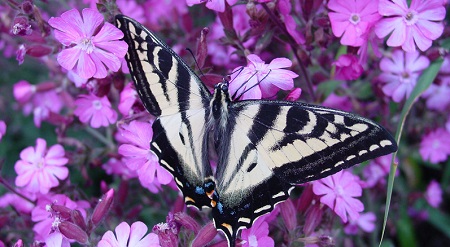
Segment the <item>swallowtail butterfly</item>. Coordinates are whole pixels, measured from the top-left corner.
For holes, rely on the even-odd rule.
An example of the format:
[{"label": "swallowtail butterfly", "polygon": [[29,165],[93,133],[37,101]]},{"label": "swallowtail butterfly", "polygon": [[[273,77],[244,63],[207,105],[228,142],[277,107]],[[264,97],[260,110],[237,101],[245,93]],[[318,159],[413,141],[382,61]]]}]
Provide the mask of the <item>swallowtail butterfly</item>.
[{"label": "swallowtail butterfly", "polygon": [[[116,18],[116,24],[124,34],[124,39],[129,46],[126,58],[131,75],[140,98],[147,110],[157,117],[152,127],[154,135],[150,145],[151,150],[158,156],[160,164],[173,175],[178,187],[182,192],[186,204],[199,208],[211,206],[215,227],[225,234],[230,246],[235,246],[235,240],[240,229],[251,227],[256,218],[272,211],[276,204],[287,199],[291,190],[295,185],[322,178],[364,161],[396,151],[397,146],[393,138],[383,127],[372,121],[350,113],[319,106],[297,102],[261,100],[247,100],[233,102],[229,96],[227,82],[216,85],[212,96],[200,79],[178,55],[153,33],[131,18],[119,14]],[[217,168],[214,175],[208,155],[212,151],[218,156]]]}]

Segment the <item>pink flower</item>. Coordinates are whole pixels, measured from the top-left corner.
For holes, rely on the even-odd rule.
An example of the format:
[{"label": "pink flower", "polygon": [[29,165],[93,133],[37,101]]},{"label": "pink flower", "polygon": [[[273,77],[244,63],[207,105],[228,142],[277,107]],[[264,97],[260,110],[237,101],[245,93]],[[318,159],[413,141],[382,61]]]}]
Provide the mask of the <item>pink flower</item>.
[{"label": "pink flower", "polygon": [[336,66],[336,72],[335,79],[340,80],[355,80],[364,72],[363,68],[359,62],[358,58],[354,55],[350,54],[344,54],[339,57],[338,60],[332,64]]},{"label": "pink flower", "polygon": [[106,96],[100,98],[95,95],[92,94],[88,95],[80,95],[75,102],[76,108],[74,114],[79,117],[80,121],[84,123],[90,122],[91,127],[96,128],[103,126],[105,127],[116,122],[117,120],[117,113],[111,108],[111,104]]},{"label": "pink flower", "polygon": [[420,50],[425,51],[432,45],[432,41],[440,37],[445,27],[441,21],[445,18],[446,11],[444,7],[444,1],[440,0],[412,0],[409,8],[405,0],[393,0],[392,2],[387,0],[379,0],[378,10],[381,15],[385,17],[376,24],[375,31],[378,37],[383,38],[391,34],[387,41],[387,45],[393,47],[402,46],[402,49],[407,52],[412,52],[416,50],[415,44]]},{"label": "pink flower", "polygon": [[346,171],[341,171],[335,174],[313,182],[313,190],[314,194],[321,196],[320,202],[328,206],[341,218],[344,223],[348,222],[347,215],[348,215],[351,221],[357,221],[360,212],[364,211],[364,206],[362,202],[354,198],[362,196],[362,189],[358,181],[359,179],[351,173]]},{"label": "pink flower", "polygon": [[439,183],[434,180],[432,180],[428,186],[424,196],[427,201],[432,207],[437,208],[438,208],[442,201],[443,200],[442,195],[442,190],[439,184]]},{"label": "pink flower", "polygon": [[243,229],[241,234],[242,242],[242,246],[245,247],[251,247],[255,246],[262,247],[271,247],[275,246],[274,241],[271,237],[268,236],[269,232],[269,226],[267,222],[265,220],[266,217],[259,217],[254,223],[250,229]]},{"label": "pink flower", "polygon": [[36,86],[31,84],[28,81],[22,80],[14,84],[13,89],[13,93],[14,97],[18,102],[23,104],[24,103],[28,102],[32,97],[36,91]]},{"label": "pink flower", "polygon": [[290,101],[296,101],[300,98],[302,91],[302,89],[300,88],[294,88],[285,98],[285,100]]},{"label": "pink flower", "polygon": [[343,96],[336,95],[335,93],[332,93],[322,102],[322,106],[324,106],[342,110],[347,111],[351,111],[353,110],[353,106],[351,101],[348,96],[343,95]]},{"label": "pink flower", "polygon": [[328,7],[332,12],[327,13],[330,19],[333,34],[337,37],[341,37],[341,44],[357,47],[363,45],[366,41],[367,33],[373,24],[378,21],[381,17],[378,13],[377,7],[378,1],[368,0],[329,0]]},{"label": "pink flower", "polygon": [[162,1],[144,1],[144,10],[148,10],[150,9],[153,11],[144,11],[146,16],[147,21],[150,25],[151,30],[159,30],[167,25],[171,26],[171,23],[183,22],[183,16],[188,13],[188,8],[184,0],[166,0]]},{"label": "pink flower", "polygon": [[0,141],[1,141],[3,136],[5,135],[6,131],[6,127],[7,127],[5,122],[1,120],[0,121]]},{"label": "pink flower", "polygon": [[58,179],[63,180],[67,178],[68,174],[68,168],[64,166],[68,163],[68,159],[64,157],[65,153],[63,147],[58,144],[54,145],[47,149],[47,145],[45,139],[38,138],[36,141],[36,147],[29,147],[21,151],[20,156],[21,160],[17,161],[15,165],[15,170],[18,175],[15,181],[16,186],[23,187],[28,191],[32,193],[36,193],[47,194],[50,189],[59,185]]},{"label": "pink flower", "polygon": [[120,145],[118,150],[119,154],[123,155],[125,164],[132,170],[137,172],[141,183],[145,187],[156,182],[158,184],[169,184],[173,179],[171,174],[159,164],[158,159],[150,149],[150,144],[153,134],[152,128],[150,123],[136,121],[132,121],[129,125],[121,125],[120,131],[127,143]]},{"label": "pink flower", "polygon": [[446,160],[450,152],[450,132],[442,128],[439,128],[429,133],[422,137],[422,141],[421,142],[419,151],[423,159],[429,161],[433,163],[438,163]]},{"label": "pink flower", "polygon": [[387,95],[392,97],[393,101],[399,102],[406,98],[408,98],[412,91],[422,71],[429,66],[429,59],[424,56],[420,56],[419,52],[411,52],[407,53],[401,50],[395,50],[390,57],[384,57],[380,63],[380,67],[383,72],[379,77],[379,80],[388,84],[382,86],[382,91]]},{"label": "pink flower", "polygon": [[441,82],[439,85],[434,83],[430,85],[430,86],[422,95],[422,97],[426,98],[426,106],[430,109],[439,111],[444,112],[450,105],[450,77],[441,77]]},{"label": "pink flower", "polygon": [[86,213],[85,209],[90,207],[89,203],[83,200],[77,201],[73,201],[66,196],[61,194],[52,195],[48,194],[39,197],[36,204],[35,208],[31,211],[31,217],[32,221],[37,223],[33,226],[33,230],[36,234],[36,240],[43,241],[47,239],[49,235],[52,230],[52,226],[56,218],[60,217],[52,212],[51,205],[61,205],[73,210],[78,209],[84,218],[86,217]]},{"label": "pink flower", "polygon": [[374,231],[375,227],[376,215],[372,212],[367,212],[369,213],[365,213],[361,214],[359,218],[354,222],[350,221],[348,225],[345,226],[344,230],[346,234],[356,235],[358,232],[358,227],[362,229],[364,231],[369,233]]},{"label": "pink flower", "polygon": [[138,177],[138,175],[135,170],[131,170],[122,160],[119,160],[115,158],[110,158],[107,162],[102,165],[102,167],[105,171],[107,174],[111,175],[115,174],[120,176],[124,179],[127,180],[133,178]]},{"label": "pink flower", "polygon": [[137,101],[138,97],[136,90],[132,87],[132,83],[128,83],[124,88],[120,94],[120,101],[118,107],[120,113],[125,116],[131,115],[133,112],[132,108],[136,101]]},{"label": "pink flower", "polygon": [[[392,157],[392,154],[388,154],[390,155],[385,155],[377,158],[373,160],[364,168],[363,173],[366,180],[364,184],[364,188],[369,188],[373,187],[377,184],[379,183],[384,185],[385,183],[385,178],[388,173],[389,175]],[[397,172],[396,176],[397,174],[398,176],[398,170]]]},{"label": "pink flower", "polygon": [[128,48],[124,41],[119,41],[123,36],[122,32],[110,23],[104,23],[104,18],[96,9],[83,9],[81,16],[78,10],[74,9],[65,12],[59,17],[51,17],[48,22],[55,29],[55,38],[65,46],[69,47],[59,53],[57,59],[59,64],[64,68],[68,70],[74,69],[81,77],[86,79],[91,77],[100,78],[106,77],[107,73],[106,66],[114,72],[119,70],[121,64],[119,59],[124,57]]},{"label": "pink flower", "polygon": [[[6,193],[0,197],[0,208],[4,208],[8,206],[12,206],[17,211],[21,213],[27,214],[31,213],[32,210],[35,206],[32,202],[28,201],[16,194],[12,193]],[[33,196],[33,194],[28,195],[27,191],[21,191],[20,190],[21,194],[26,194],[29,199],[34,200],[36,196]]]},{"label": "pink flower", "polygon": [[42,121],[46,120],[50,120],[52,113],[59,113],[62,108],[63,108],[64,104],[60,94],[55,90],[48,90],[50,91],[41,92],[37,93],[33,96],[32,101],[24,106],[24,111],[27,115],[27,113],[33,112],[33,119],[36,126],[40,128]]},{"label": "pink flower", "polygon": [[[209,1],[206,1],[206,7],[212,10],[214,10],[220,12],[224,12],[225,10],[225,0],[207,0]],[[186,2],[188,6],[192,6],[196,4],[200,4],[204,2],[205,2],[205,0],[186,0]],[[226,0],[227,1],[229,5],[233,5],[238,1],[236,0]]]},{"label": "pink flower", "polygon": [[268,65],[256,55],[252,54],[246,57],[249,61],[247,66],[236,68],[232,74],[229,87],[230,93],[234,99],[238,99],[242,100],[249,99],[273,98],[279,90],[292,90],[294,85],[293,78],[299,77],[296,73],[282,68],[290,67],[292,63],[288,58],[277,58],[273,60]]},{"label": "pink flower", "polygon": [[122,14],[123,14],[132,18],[141,23],[145,23],[145,14],[142,5],[137,4],[135,0],[116,0],[116,3]]},{"label": "pink flower", "polygon": [[158,237],[155,233],[150,233],[145,236],[147,232],[148,228],[143,222],[137,221],[132,224],[131,227],[125,222],[120,223],[115,229],[115,234],[111,231],[107,231],[99,242],[97,246],[100,247],[156,247],[160,246]]},{"label": "pink flower", "polygon": [[297,24],[291,14],[292,7],[290,1],[288,0],[280,0],[277,6],[284,22],[287,31],[295,41],[298,44],[304,44],[305,42],[305,38],[302,32],[296,30]]}]

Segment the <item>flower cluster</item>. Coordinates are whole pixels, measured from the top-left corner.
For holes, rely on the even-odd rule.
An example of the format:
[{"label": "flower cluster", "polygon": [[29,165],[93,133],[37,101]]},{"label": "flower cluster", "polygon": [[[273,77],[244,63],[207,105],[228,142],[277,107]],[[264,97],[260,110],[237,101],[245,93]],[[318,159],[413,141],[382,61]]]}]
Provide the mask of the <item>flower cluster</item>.
[{"label": "flower cluster", "polygon": [[[254,220],[251,228],[241,230],[235,243],[239,246],[298,246],[300,241],[306,246],[374,245],[371,239],[379,239],[383,219],[389,173],[399,168],[393,176],[401,182],[395,183],[385,235],[388,241],[406,245],[411,242],[426,246],[432,237],[438,243],[447,241],[448,228],[440,219],[450,218],[448,195],[450,144],[450,61],[449,45],[450,29],[446,15],[449,4],[444,0],[256,0],[248,1],[226,0],[94,0],[72,1],[68,4],[24,0],[0,2],[0,63],[2,68],[0,92],[0,246],[130,246],[227,246],[226,239],[202,211],[185,209],[185,200],[177,188],[187,186],[173,177],[165,162],[155,155],[156,150],[168,148],[151,146],[152,140],[161,136],[154,124],[158,119],[147,112],[132,81],[126,60],[128,48],[122,32],[114,24],[115,15],[124,14],[141,23],[168,43],[193,69],[196,64],[201,79],[209,90],[226,75],[232,100],[299,100],[356,113],[380,123],[390,131],[401,129],[398,153],[379,157],[369,162],[318,180],[296,186],[291,198],[276,205],[273,211]],[[202,158],[210,158],[213,172],[221,169],[213,151]],[[140,56],[150,48],[142,44],[137,46],[141,60],[152,56]],[[341,138],[330,126],[319,126],[328,134]],[[311,124],[316,122],[306,116],[294,116]],[[184,126],[168,129],[178,136]],[[192,171],[175,171],[190,176]],[[406,119],[401,111],[409,111]]]}]

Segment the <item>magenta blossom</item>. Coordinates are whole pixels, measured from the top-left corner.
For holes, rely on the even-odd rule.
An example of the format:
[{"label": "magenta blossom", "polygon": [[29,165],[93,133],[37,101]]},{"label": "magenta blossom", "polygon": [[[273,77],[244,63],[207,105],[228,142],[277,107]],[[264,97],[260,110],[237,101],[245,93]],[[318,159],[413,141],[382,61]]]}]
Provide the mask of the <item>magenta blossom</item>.
[{"label": "magenta blossom", "polygon": [[358,58],[354,55],[350,54],[344,54],[339,57],[338,60],[332,64],[336,66],[336,70],[335,79],[340,80],[355,80],[360,77],[360,75],[364,72],[363,68],[359,62]]},{"label": "magenta blossom", "polygon": [[344,230],[346,234],[355,235],[358,233],[358,228],[359,228],[366,232],[373,232],[375,228],[376,215],[372,212],[367,212],[369,213],[365,213],[361,214],[359,218],[354,222],[349,222],[349,224],[345,226]]},{"label": "magenta blossom", "polygon": [[36,234],[36,240],[42,241],[47,239],[50,233],[53,229],[52,227],[55,219],[59,218],[59,215],[52,213],[51,206],[54,205],[61,205],[73,210],[79,210],[84,219],[86,217],[86,213],[85,209],[89,208],[90,206],[88,202],[83,200],[77,201],[73,201],[66,196],[61,194],[52,195],[48,194],[46,195],[41,195],[38,199],[36,205],[31,213],[31,218],[33,222],[36,222],[34,226],[33,225],[33,230]]},{"label": "magenta blossom", "polygon": [[252,54],[247,56],[248,64],[246,67],[240,67],[236,68],[231,76],[230,84],[229,86],[230,94],[237,99],[243,100],[248,99],[253,99],[270,98],[274,97],[279,90],[292,90],[294,85],[293,78],[299,77],[296,73],[282,68],[290,67],[292,63],[288,58],[277,58],[273,60],[268,65],[256,55]]},{"label": "magenta blossom", "polygon": [[362,45],[366,42],[367,34],[373,24],[378,21],[381,17],[378,13],[377,4],[378,6],[378,0],[330,0],[328,4],[328,8],[333,11],[328,13],[330,19],[332,30],[334,35],[341,38],[341,44],[358,47]]},{"label": "magenta blossom", "polygon": [[107,231],[99,242],[97,246],[100,247],[160,247],[158,236],[154,233],[150,233],[146,235],[148,228],[143,222],[137,221],[132,224],[131,227],[125,222],[120,223],[115,229],[115,234],[111,231]]},{"label": "magenta blossom", "polygon": [[440,37],[445,27],[441,21],[445,19],[446,11],[444,5],[446,1],[440,0],[412,0],[409,8],[406,0],[395,0],[391,1],[385,0],[379,0],[378,10],[381,15],[385,17],[376,24],[375,31],[378,37],[383,38],[391,34],[387,41],[387,45],[393,47],[402,46],[402,49],[407,52],[412,52],[416,50],[416,45],[420,50],[425,51],[432,45],[432,41]]},{"label": "magenta blossom", "polygon": [[443,128],[439,128],[429,133],[422,137],[422,139],[419,152],[424,160],[427,160],[433,163],[438,163],[446,160],[450,152],[450,132]]},{"label": "magenta blossom", "polygon": [[353,198],[362,196],[362,189],[359,183],[359,178],[347,171],[341,171],[335,174],[313,182],[312,181],[314,194],[321,196],[320,202],[328,206],[341,218],[345,224],[348,220],[347,216],[349,216],[351,221],[357,221],[360,212],[364,211],[364,206],[360,200]]},{"label": "magenta blossom", "polygon": [[7,127],[5,122],[1,120],[0,121],[0,141],[1,141],[3,136],[5,135],[6,131],[6,127]]},{"label": "magenta blossom", "polygon": [[269,226],[267,222],[265,221],[266,217],[262,216],[264,217],[259,217],[254,223],[250,229],[243,229],[241,235],[242,241],[241,243],[243,247],[251,247],[255,246],[262,247],[271,247],[275,246],[274,240],[270,237],[268,236],[269,232]]},{"label": "magenta blossom", "polygon": [[442,201],[443,200],[442,195],[443,192],[441,188],[439,183],[434,180],[432,180],[428,186],[424,196],[427,201],[432,207],[437,208],[438,208]]},{"label": "magenta blossom", "polygon": [[430,109],[439,111],[444,112],[447,110],[450,105],[450,77],[446,76],[441,76],[441,83],[439,84],[434,83],[430,85],[430,86],[421,96],[427,99],[426,102],[426,106]]},{"label": "magenta blossom", "polygon": [[59,64],[64,68],[68,70],[74,70],[83,78],[106,78],[108,68],[115,72],[120,68],[121,64],[119,59],[124,57],[128,47],[124,41],[119,41],[123,36],[122,32],[110,23],[104,23],[104,17],[95,9],[91,9],[87,8],[82,10],[82,17],[77,9],[73,9],[65,12],[59,17],[51,17],[48,22],[55,29],[55,38],[68,48],[59,53],[57,59]]},{"label": "magenta blossom", "polygon": [[[214,10],[220,12],[224,12],[225,10],[225,0],[207,0],[209,1],[201,0],[186,0],[186,2],[188,6],[192,6],[198,4],[202,4],[200,3],[206,2],[206,7],[212,10]],[[226,0],[226,3],[227,1],[229,5],[233,5],[238,1],[236,0]]]},{"label": "magenta blossom", "polygon": [[298,27],[298,26],[293,17],[291,14],[292,7],[290,1],[288,0],[279,0],[277,6],[285,25],[287,31],[295,41],[295,42],[299,44],[303,44],[305,43],[305,39],[304,34],[295,28]]},{"label": "magenta blossom", "polygon": [[145,187],[156,182],[158,184],[169,184],[173,179],[171,174],[159,164],[158,159],[150,149],[150,145],[149,144],[152,138],[153,134],[152,128],[150,123],[136,121],[132,121],[129,125],[121,125],[120,131],[123,138],[125,139],[126,143],[119,146],[118,153],[123,155],[125,164],[132,170],[137,172],[141,183]]},{"label": "magenta blossom", "polygon": [[128,83],[124,88],[120,94],[120,101],[118,107],[120,113],[125,116],[131,115],[133,112],[132,108],[136,101],[137,101],[138,97],[136,90],[132,87],[132,83]]},{"label": "magenta blossom", "polygon": [[382,87],[382,91],[387,95],[391,97],[395,102],[399,102],[406,98],[408,98],[412,91],[422,71],[429,66],[430,63],[428,58],[424,56],[420,56],[419,52],[410,52],[408,53],[401,50],[395,50],[390,57],[384,57],[380,63],[380,67],[383,72],[379,77],[379,80],[387,84]]},{"label": "magenta blossom", "polygon": [[84,123],[90,122],[91,127],[96,128],[103,126],[105,127],[116,122],[117,120],[117,113],[111,108],[111,104],[106,96],[100,98],[95,95],[92,94],[88,95],[80,95],[75,102],[76,108],[74,114],[79,117],[80,121]]},{"label": "magenta blossom", "polygon": [[116,3],[122,14],[123,14],[132,18],[141,23],[145,23],[145,12],[142,6],[138,4],[135,0],[116,0]]},{"label": "magenta blossom", "polygon": [[44,139],[38,138],[36,141],[36,147],[29,147],[21,151],[20,156],[21,160],[17,161],[14,168],[18,175],[15,181],[16,186],[23,187],[28,191],[32,193],[36,193],[47,194],[50,189],[59,185],[58,179],[63,180],[67,178],[69,170],[65,166],[69,160],[65,156],[64,148],[58,144],[54,145],[47,149],[47,144]]}]

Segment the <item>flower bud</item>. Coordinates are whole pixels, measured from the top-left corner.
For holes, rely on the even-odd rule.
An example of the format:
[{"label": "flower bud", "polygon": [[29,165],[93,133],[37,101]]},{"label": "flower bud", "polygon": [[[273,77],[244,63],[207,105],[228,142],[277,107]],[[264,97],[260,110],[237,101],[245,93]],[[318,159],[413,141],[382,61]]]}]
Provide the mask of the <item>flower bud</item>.
[{"label": "flower bud", "polygon": [[193,218],[186,214],[181,212],[174,214],[174,220],[179,224],[190,230],[192,230],[196,235],[200,230],[200,226]]},{"label": "flower bud", "polygon": [[213,222],[209,222],[211,223],[206,224],[199,232],[193,241],[191,246],[194,247],[208,246],[207,245],[208,243],[213,240],[217,233],[217,231],[215,227],[214,226]]},{"label": "flower bud", "polygon": [[207,46],[206,37],[209,32],[209,29],[207,28],[203,28],[201,32],[200,38],[197,46],[196,57],[199,69],[203,67],[205,63],[206,58],[208,55],[208,50]]},{"label": "flower bud", "polygon": [[39,44],[31,44],[33,45],[29,45],[26,50],[26,54],[27,54],[33,57],[42,57],[50,54],[54,51],[53,50],[50,46]]},{"label": "flower bud", "polygon": [[15,247],[23,247],[24,246],[23,243],[22,239],[21,239],[17,240],[17,242],[12,246]]},{"label": "flower bud", "polygon": [[280,207],[280,212],[282,216],[284,222],[288,231],[294,231],[297,226],[297,220],[295,207],[292,201],[292,200],[287,199],[289,200],[287,200],[279,205]]},{"label": "flower bud", "polygon": [[178,244],[178,234],[173,232],[170,227],[168,223],[159,223],[153,227],[153,232],[157,234],[159,238],[160,246],[163,247],[176,247]]},{"label": "flower bud", "polygon": [[306,214],[306,217],[303,229],[305,235],[307,236],[313,233],[316,227],[321,223],[323,214],[323,210],[320,203],[317,203],[317,204],[311,207]]},{"label": "flower bud", "polygon": [[29,15],[33,14],[34,10],[33,4],[30,0],[26,0],[21,3],[20,7],[22,10],[24,14]]},{"label": "flower bud", "polygon": [[72,211],[73,210],[67,207],[62,205],[53,204],[52,203],[51,208],[61,219],[66,220],[71,218]]},{"label": "flower bud", "polygon": [[36,91],[36,86],[32,85],[28,82],[24,80],[22,80],[13,85],[13,93],[14,97],[18,102],[23,104],[24,103],[28,102]]},{"label": "flower bud", "polygon": [[79,210],[72,210],[71,215],[71,219],[73,223],[74,223],[81,228],[81,229],[86,230],[87,228],[85,220],[83,216]]},{"label": "flower bud", "polygon": [[63,235],[69,239],[75,240],[76,241],[82,244],[88,244],[88,236],[86,232],[74,223],[68,221],[64,221],[59,224],[58,228],[62,235]]},{"label": "flower bud", "polygon": [[101,222],[101,221],[106,215],[109,211],[113,201],[114,195],[114,190],[110,189],[107,193],[103,195],[101,199],[99,199],[99,202],[95,208],[91,218],[92,225],[95,226]]}]

